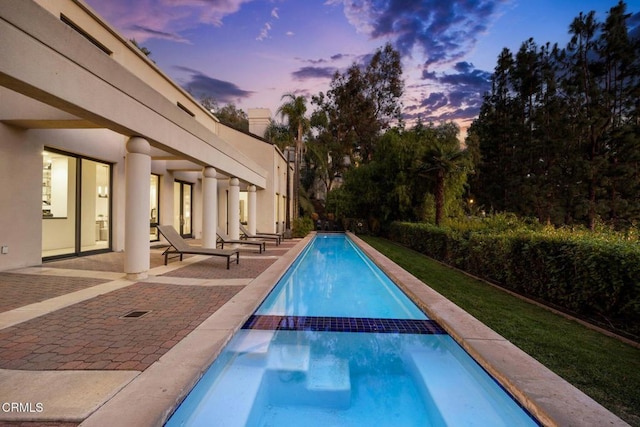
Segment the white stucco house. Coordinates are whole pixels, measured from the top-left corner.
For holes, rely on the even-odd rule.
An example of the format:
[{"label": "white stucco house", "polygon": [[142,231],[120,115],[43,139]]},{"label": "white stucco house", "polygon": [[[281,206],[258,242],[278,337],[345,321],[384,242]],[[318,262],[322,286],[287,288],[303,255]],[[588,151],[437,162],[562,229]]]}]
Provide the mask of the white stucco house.
[{"label": "white stucco house", "polygon": [[[215,247],[216,227],[224,227],[232,238],[239,235],[239,221],[247,221],[250,231],[274,232],[283,230],[293,174],[287,174],[288,163],[278,148],[259,137],[226,127],[81,0],[0,0],[0,175],[0,271],[39,264],[52,257],[85,255],[103,251],[125,251],[125,273],[132,278],[144,277],[149,267],[150,244],[158,240],[154,224],[172,224],[184,236],[202,239],[203,246]],[[271,115],[266,109],[250,110],[250,130],[258,134]]]}]

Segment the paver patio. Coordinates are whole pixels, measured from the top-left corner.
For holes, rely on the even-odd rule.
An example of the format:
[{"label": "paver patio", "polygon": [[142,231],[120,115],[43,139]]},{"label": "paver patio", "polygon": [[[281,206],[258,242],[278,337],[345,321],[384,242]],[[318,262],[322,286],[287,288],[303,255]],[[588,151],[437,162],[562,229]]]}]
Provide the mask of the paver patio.
[{"label": "paver patio", "polygon": [[[117,289],[103,293],[98,286],[110,282],[105,274],[123,281],[124,257],[122,253],[108,253],[48,262],[40,266],[0,273],[0,315],[35,310],[31,318],[0,330],[0,402],[16,401],[16,385],[9,391],[9,382],[30,371],[43,377],[55,371],[73,372],[120,371],[143,372],[153,364],[297,243],[299,239],[285,241],[281,246],[267,245],[267,251],[261,254],[249,250],[241,252],[240,263],[227,270],[223,262],[215,257],[185,257],[184,261],[170,260],[168,267],[163,265],[162,248],[152,248],[150,278],[120,285]],[[81,419],[71,421],[65,416],[49,418],[45,412],[32,414],[0,412],[0,425],[38,427],[78,425]],[[47,302],[63,299],[80,291],[93,292],[97,293],[91,297],[58,309],[47,310]],[[139,317],[123,317],[134,311],[147,312]]]}]

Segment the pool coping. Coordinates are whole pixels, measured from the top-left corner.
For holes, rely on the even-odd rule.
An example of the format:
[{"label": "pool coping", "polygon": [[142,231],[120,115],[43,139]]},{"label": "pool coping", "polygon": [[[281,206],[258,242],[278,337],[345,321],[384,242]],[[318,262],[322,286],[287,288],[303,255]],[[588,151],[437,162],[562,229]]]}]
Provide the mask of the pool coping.
[{"label": "pool coping", "polygon": [[352,240],[416,303],[424,310],[429,317],[437,322],[488,372],[526,408],[544,426],[630,426],[607,409],[497,333],[399,266],[355,235],[347,233]]},{"label": "pool coping", "polygon": [[[434,320],[438,322],[467,352],[545,426],[590,426],[595,425],[628,426],[625,422],[489,328],[406,271],[353,234],[346,234],[406,293]],[[83,427],[113,425],[162,426],[216,358],[229,340],[256,309],[316,234],[312,232],[273,264],[147,369],[141,373],[79,425]]]}]

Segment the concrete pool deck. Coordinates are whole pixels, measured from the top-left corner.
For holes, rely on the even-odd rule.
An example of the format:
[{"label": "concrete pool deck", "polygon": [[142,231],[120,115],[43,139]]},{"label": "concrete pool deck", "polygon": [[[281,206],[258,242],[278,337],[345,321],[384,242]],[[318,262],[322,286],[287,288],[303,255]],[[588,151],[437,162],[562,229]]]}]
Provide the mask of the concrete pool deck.
[{"label": "concrete pool deck", "polygon": [[[202,375],[233,334],[252,313],[312,237],[288,241],[278,247],[268,244],[265,254],[242,252],[240,263],[226,270],[220,260],[200,256],[162,265],[161,250],[152,249],[150,277],[144,280],[128,281],[121,272],[122,254],[111,253],[48,263],[42,266],[0,273],[0,402],[23,403],[19,410],[0,411],[0,425],[32,425],[99,426],[122,425],[150,426],[161,425]],[[625,426],[623,421],[357,238],[352,236],[368,255],[415,299],[432,319],[437,321],[488,371],[545,425],[593,426],[598,425]],[[133,311],[149,311],[145,315],[135,318],[122,317]]]}]

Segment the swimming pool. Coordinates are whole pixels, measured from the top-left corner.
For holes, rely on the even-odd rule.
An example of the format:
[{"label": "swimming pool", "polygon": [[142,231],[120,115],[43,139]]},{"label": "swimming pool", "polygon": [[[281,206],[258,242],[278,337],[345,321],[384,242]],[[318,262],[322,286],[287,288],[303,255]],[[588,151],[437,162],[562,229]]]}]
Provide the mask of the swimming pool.
[{"label": "swimming pool", "polygon": [[254,314],[237,333],[165,425],[284,426],[288,425],[327,426],[387,425],[391,426],[488,425],[538,425],[450,336],[420,310],[344,235],[320,235],[314,238]]},{"label": "swimming pool", "polygon": [[344,235],[325,235],[319,234],[300,255],[294,264],[280,280],[278,285],[255,312],[259,315],[275,315],[365,318],[426,319],[426,315],[379,269],[375,265],[353,242]]}]

